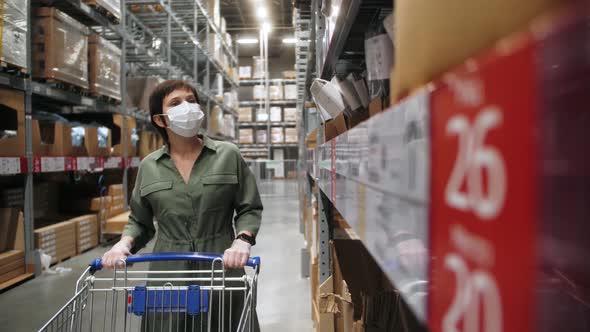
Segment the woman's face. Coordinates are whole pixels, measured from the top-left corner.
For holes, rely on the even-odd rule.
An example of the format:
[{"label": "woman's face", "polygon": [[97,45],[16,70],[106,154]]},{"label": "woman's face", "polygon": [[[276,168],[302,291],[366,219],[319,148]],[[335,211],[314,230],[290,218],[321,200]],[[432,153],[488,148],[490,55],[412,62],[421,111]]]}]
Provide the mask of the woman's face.
[{"label": "woman's face", "polygon": [[[187,89],[177,89],[172,92],[165,97],[163,101],[163,106],[162,110],[164,115],[172,108],[179,105],[184,102],[193,103],[197,103],[196,97],[193,92]],[[164,127],[169,127],[169,121],[167,116],[155,116],[154,120],[159,126]]]}]

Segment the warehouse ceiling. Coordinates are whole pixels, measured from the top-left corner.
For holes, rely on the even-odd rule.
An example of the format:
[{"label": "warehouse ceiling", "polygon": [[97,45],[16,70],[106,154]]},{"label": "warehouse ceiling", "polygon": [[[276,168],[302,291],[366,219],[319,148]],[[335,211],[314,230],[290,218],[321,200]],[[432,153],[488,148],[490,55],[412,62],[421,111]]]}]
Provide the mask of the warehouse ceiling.
[{"label": "warehouse ceiling", "polygon": [[[269,56],[279,56],[284,48],[293,48],[293,45],[286,45],[282,44],[282,38],[293,37],[292,16],[292,0],[221,0],[220,3],[222,16],[226,19],[227,31],[237,39],[247,37],[259,38],[259,31],[262,20],[257,15],[257,9],[266,6],[268,13],[268,19],[272,26],[272,31],[269,36]],[[240,45],[239,52],[240,56],[251,56],[259,54],[259,44],[250,44],[248,45]]]}]

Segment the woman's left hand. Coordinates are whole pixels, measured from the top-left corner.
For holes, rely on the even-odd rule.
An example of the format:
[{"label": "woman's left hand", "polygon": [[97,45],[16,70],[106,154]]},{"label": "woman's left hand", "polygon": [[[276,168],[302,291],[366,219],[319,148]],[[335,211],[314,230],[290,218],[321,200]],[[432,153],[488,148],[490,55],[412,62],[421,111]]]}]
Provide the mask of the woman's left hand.
[{"label": "woman's left hand", "polygon": [[231,247],[225,250],[223,259],[225,268],[236,269],[243,268],[246,264],[250,256],[250,252],[251,246],[250,244],[240,239],[235,239]]}]

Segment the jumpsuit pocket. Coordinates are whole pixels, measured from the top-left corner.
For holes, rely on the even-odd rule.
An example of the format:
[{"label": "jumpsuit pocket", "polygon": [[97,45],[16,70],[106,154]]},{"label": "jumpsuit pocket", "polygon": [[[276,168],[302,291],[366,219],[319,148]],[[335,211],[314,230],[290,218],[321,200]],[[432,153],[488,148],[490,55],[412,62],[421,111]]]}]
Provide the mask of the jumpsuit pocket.
[{"label": "jumpsuit pocket", "polygon": [[214,174],[203,177],[202,181],[203,187],[203,194],[201,202],[201,211],[215,211],[231,209],[233,206],[233,202],[236,191],[238,182],[237,176],[232,174]]},{"label": "jumpsuit pocket", "polygon": [[145,185],[140,188],[140,195],[142,199],[146,199],[151,205],[154,216],[159,220],[166,212],[168,206],[168,210],[171,202],[170,200],[172,196],[171,193],[173,186],[173,181],[160,181]]},{"label": "jumpsuit pocket", "polygon": [[172,181],[161,181],[153,183],[144,186],[140,188],[140,193],[141,197],[145,197],[150,194],[161,190],[165,190],[172,189]]}]

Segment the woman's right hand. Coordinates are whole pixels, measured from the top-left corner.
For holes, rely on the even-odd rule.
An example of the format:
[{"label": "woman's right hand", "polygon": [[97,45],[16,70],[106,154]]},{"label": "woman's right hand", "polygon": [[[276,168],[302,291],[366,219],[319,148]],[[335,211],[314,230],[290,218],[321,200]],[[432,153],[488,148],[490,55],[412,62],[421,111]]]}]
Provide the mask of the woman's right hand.
[{"label": "woman's right hand", "polygon": [[113,270],[116,264],[119,268],[125,266],[121,260],[125,260],[130,254],[131,245],[125,241],[121,240],[116,244],[108,251],[103,255],[102,260],[102,266]]}]

